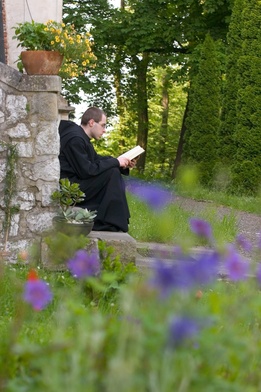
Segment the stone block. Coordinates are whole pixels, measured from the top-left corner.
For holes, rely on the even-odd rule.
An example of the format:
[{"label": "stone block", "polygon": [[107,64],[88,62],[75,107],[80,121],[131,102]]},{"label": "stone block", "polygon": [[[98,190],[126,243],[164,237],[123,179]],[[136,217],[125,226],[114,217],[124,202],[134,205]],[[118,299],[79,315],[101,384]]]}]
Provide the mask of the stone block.
[{"label": "stone block", "polygon": [[[41,261],[41,265],[48,270],[57,272],[61,271],[65,271],[68,269],[67,266],[67,260],[63,263],[55,263],[51,258],[48,246],[43,240],[41,240],[40,249],[40,253],[41,253],[40,257]],[[98,241],[95,239],[91,239],[85,248],[90,254],[93,250],[98,252]]]},{"label": "stone block", "polygon": [[[111,255],[112,258],[119,256],[121,262],[125,264],[131,262],[136,263],[136,241],[131,236],[126,233],[118,233],[101,231],[101,232],[96,231],[92,231],[87,237],[91,241],[86,245],[85,249],[90,253],[94,250],[98,252],[99,246],[99,240],[105,243],[106,247],[112,247],[113,251]],[[41,243],[41,262],[43,266],[49,270],[56,271],[63,271],[67,269],[66,262],[63,264],[56,264],[50,259],[50,255],[47,244],[42,240]],[[101,251],[100,256],[101,261],[104,256]]]},{"label": "stone block", "polygon": [[131,262],[135,263],[136,259],[136,248],[137,250],[136,240],[127,233],[119,232],[97,231],[92,231],[88,236],[89,238],[104,242],[106,246],[112,247],[113,249],[112,257],[119,256],[121,262],[125,264]]}]

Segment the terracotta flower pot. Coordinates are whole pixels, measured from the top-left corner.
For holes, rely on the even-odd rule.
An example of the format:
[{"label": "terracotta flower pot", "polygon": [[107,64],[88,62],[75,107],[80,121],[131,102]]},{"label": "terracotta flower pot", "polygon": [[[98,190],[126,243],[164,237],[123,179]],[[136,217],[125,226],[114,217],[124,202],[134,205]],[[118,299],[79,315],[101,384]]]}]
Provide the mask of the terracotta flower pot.
[{"label": "terracotta flower pot", "polygon": [[63,61],[63,56],[59,52],[53,51],[22,51],[21,54],[21,60],[23,64],[25,70],[28,75],[58,75],[60,69]]}]

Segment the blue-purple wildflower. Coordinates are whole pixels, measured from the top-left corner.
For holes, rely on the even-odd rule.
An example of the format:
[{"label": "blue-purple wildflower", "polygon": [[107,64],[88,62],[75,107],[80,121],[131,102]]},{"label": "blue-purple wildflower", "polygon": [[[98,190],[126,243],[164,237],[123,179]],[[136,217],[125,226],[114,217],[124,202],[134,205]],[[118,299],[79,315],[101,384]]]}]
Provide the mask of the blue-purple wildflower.
[{"label": "blue-purple wildflower", "polygon": [[161,210],[173,201],[173,193],[169,190],[165,188],[160,184],[155,183],[153,184],[149,184],[142,181],[134,180],[129,180],[127,188],[129,192],[136,196],[143,201],[150,207],[155,210]]},{"label": "blue-purple wildflower", "polygon": [[38,278],[37,273],[33,270],[31,270],[28,275],[28,281],[25,283],[23,297],[26,302],[31,304],[34,310],[39,311],[45,308],[52,300],[53,296],[48,284],[44,281]]},{"label": "blue-purple wildflower", "polygon": [[238,234],[236,238],[236,245],[238,245],[240,247],[245,251],[249,253],[252,251],[252,245],[243,234]]},{"label": "blue-purple wildflower", "polygon": [[249,270],[250,266],[248,261],[242,256],[238,253],[234,247],[234,246],[231,245],[227,247],[227,252],[224,259],[224,267],[229,279],[233,281],[238,281],[247,279],[247,277]]},{"label": "blue-purple wildflower", "polygon": [[177,277],[178,273],[177,269],[177,265],[172,264],[164,262],[160,260],[156,260],[153,267],[153,276],[151,280],[150,279],[150,284],[158,290],[159,290],[160,294],[162,297],[166,297],[170,295],[172,291],[176,289],[177,283]]},{"label": "blue-purple wildflower", "polygon": [[210,251],[212,252],[204,252],[196,258],[187,255],[179,256],[179,259],[171,262],[166,262],[158,260],[154,263],[152,280],[150,280],[150,284],[158,290],[162,298],[167,297],[174,291],[180,290],[185,291],[203,285],[209,284],[217,278],[219,262],[219,253]]},{"label": "blue-purple wildflower", "polygon": [[97,252],[88,253],[86,250],[78,250],[75,254],[73,258],[68,261],[68,267],[72,275],[79,279],[84,279],[84,278],[97,275],[100,271],[100,265],[99,256]]},{"label": "blue-purple wildflower", "polygon": [[258,247],[260,251],[261,249],[261,233],[258,233],[257,247]]},{"label": "blue-purple wildflower", "polygon": [[203,252],[192,262],[184,264],[185,273],[187,274],[187,282],[189,282],[191,287],[203,285],[207,285],[211,283],[216,279],[217,279],[220,256],[219,256],[218,252],[212,251],[208,251]]},{"label": "blue-purple wildflower", "polygon": [[195,218],[191,218],[190,221],[190,227],[192,232],[197,235],[204,238],[209,241],[212,241],[213,238],[212,229],[211,225],[206,221],[201,219]]},{"label": "blue-purple wildflower", "polygon": [[186,342],[194,340],[198,334],[200,329],[199,321],[191,317],[185,316],[175,316],[170,320],[169,327],[169,331],[168,335],[169,339],[169,343],[172,347],[176,347],[180,346]]},{"label": "blue-purple wildflower", "polygon": [[257,264],[256,273],[256,277],[259,285],[261,286],[261,263],[259,263]]}]

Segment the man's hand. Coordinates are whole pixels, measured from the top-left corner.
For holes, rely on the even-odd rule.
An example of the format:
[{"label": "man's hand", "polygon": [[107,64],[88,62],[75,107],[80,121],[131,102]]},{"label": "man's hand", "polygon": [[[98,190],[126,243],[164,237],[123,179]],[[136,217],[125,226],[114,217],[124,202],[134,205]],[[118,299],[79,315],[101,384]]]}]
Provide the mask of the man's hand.
[{"label": "man's hand", "polygon": [[129,169],[130,168],[134,168],[136,165],[137,159],[134,159],[130,161]]},{"label": "man's hand", "polygon": [[116,159],[118,159],[120,166],[120,167],[125,168],[129,168],[133,167],[132,164],[132,163],[128,158],[124,157],[119,157]]}]

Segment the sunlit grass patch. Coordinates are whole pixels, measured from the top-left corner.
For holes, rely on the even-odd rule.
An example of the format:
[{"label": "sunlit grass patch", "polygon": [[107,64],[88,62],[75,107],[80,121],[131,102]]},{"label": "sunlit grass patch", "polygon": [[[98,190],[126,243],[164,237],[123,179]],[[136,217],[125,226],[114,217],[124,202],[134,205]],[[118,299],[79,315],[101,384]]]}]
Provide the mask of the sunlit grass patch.
[{"label": "sunlit grass patch", "polygon": [[199,213],[186,211],[173,201],[173,202],[163,209],[159,211],[154,211],[138,199],[132,195],[128,194],[128,200],[131,216],[129,234],[137,240],[142,241],[166,243],[178,243],[185,246],[196,246],[202,244],[197,237],[192,235],[189,225],[189,218],[194,216],[200,218],[208,220],[213,228],[214,235],[218,243],[222,244],[226,241],[233,241],[237,232],[236,227],[236,219],[234,213],[232,212],[223,216],[218,216],[216,208],[212,207]]}]

